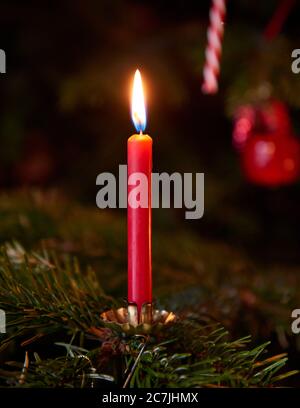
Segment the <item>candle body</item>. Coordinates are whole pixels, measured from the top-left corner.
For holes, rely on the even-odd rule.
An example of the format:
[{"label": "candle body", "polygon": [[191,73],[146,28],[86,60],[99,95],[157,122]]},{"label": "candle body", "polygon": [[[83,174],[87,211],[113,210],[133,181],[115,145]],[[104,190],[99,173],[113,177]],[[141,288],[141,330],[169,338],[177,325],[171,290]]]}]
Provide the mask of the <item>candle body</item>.
[{"label": "candle body", "polygon": [[141,134],[131,136],[128,140],[127,146],[128,172],[128,180],[133,173],[143,173],[146,177],[148,181],[147,186],[147,191],[142,193],[147,194],[147,208],[134,208],[130,203],[130,192],[137,186],[128,184],[128,200],[127,211],[128,215],[127,219],[128,225],[128,302],[137,304],[139,313],[143,304],[152,302],[152,259],[151,226],[151,186],[152,164],[152,140],[150,136]]}]

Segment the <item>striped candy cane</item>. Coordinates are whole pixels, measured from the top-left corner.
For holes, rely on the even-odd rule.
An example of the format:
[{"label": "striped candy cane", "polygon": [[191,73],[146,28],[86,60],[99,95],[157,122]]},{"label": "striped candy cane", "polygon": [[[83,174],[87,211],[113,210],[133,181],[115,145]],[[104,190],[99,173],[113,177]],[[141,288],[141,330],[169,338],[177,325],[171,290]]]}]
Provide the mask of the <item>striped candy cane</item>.
[{"label": "striped candy cane", "polygon": [[223,23],[226,15],[226,0],[212,0],[210,12],[210,25],[208,29],[207,36],[208,42],[205,53],[205,63],[203,71],[203,80],[202,89],[203,93],[210,94],[216,93],[218,90],[218,77],[220,70],[220,60],[222,48],[222,43],[221,45],[224,29]]}]

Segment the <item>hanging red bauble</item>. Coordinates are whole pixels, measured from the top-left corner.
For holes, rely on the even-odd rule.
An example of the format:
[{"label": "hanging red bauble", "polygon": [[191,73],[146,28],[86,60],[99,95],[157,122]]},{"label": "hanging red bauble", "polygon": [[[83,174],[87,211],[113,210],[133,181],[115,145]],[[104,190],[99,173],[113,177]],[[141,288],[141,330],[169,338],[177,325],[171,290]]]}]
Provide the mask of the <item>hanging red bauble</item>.
[{"label": "hanging red bauble", "polygon": [[242,165],[246,176],[249,181],[256,184],[267,186],[279,186],[292,183],[299,177],[300,171],[300,144],[296,137],[292,136],[284,135],[280,132],[267,133],[254,134],[248,141],[241,155]]},{"label": "hanging red bauble", "polygon": [[242,151],[251,136],[256,133],[266,133],[277,132],[289,136],[292,131],[292,127],[289,113],[285,104],[278,100],[272,99],[258,105],[243,105],[238,108],[234,116],[233,136],[233,145],[238,151]]},{"label": "hanging red bauble", "polygon": [[257,120],[259,129],[266,132],[279,132],[286,136],[291,134],[292,127],[289,113],[285,103],[275,99],[272,99],[265,103],[260,106],[257,112]]}]

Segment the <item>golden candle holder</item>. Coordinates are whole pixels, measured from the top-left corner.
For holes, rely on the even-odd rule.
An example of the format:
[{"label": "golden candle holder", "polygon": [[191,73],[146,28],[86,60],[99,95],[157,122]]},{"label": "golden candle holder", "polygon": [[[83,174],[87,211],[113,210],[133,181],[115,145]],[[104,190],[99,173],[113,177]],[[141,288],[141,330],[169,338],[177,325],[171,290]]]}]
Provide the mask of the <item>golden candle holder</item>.
[{"label": "golden candle holder", "polygon": [[139,314],[137,305],[133,303],[129,303],[127,307],[117,309],[113,309],[106,311],[101,314],[101,317],[105,324],[111,325],[127,334],[149,334],[158,331],[163,327],[176,321],[177,317],[174,313],[163,310],[153,309],[152,303],[144,303]]}]

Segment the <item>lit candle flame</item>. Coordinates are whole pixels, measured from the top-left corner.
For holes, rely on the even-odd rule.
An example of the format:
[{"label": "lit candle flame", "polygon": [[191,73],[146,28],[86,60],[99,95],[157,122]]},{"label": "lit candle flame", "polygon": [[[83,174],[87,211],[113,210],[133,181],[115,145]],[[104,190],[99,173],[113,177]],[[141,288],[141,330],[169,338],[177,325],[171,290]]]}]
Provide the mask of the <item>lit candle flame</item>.
[{"label": "lit candle flame", "polygon": [[146,125],[146,114],[144,96],[141,76],[140,71],[137,69],[135,73],[133,85],[132,99],[131,114],[134,125],[137,131],[142,133],[145,129]]}]

